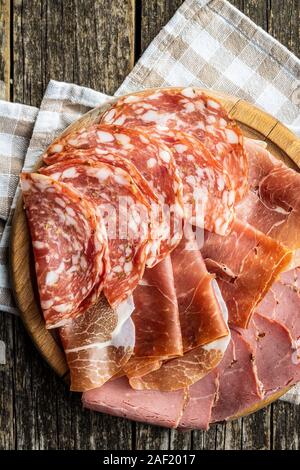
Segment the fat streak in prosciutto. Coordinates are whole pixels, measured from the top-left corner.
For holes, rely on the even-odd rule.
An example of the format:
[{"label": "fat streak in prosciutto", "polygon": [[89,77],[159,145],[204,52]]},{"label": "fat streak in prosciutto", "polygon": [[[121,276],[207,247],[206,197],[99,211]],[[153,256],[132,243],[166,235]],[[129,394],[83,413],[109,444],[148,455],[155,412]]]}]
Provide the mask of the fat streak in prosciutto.
[{"label": "fat streak in prosciutto", "polygon": [[148,202],[133,181],[128,173],[119,168],[100,162],[86,163],[76,160],[68,160],[67,162],[59,163],[39,170],[44,174],[50,175],[51,177],[72,187],[93,204],[99,214],[103,219],[106,225],[111,269],[106,278],[104,286],[104,293],[111,306],[115,308],[131,294],[142,277],[149,248],[149,233],[148,226],[150,218],[150,208]]},{"label": "fat streak in prosciutto", "polygon": [[248,164],[243,145],[243,136],[237,125],[230,117],[218,101],[196,88],[169,88],[154,90],[148,90],[122,97],[105,112],[101,119],[101,123],[120,125],[135,128],[145,128],[150,132],[159,130],[162,136],[168,135],[169,130],[183,131],[195,135],[205,146],[222,166],[225,173],[231,177],[233,188],[236,192],[236,200],[240,200],[245,195],[247,188],[247,180]]},{"label": "fat streak in prosciutto", "polygon": [[109,268],[106,233],[100,216],[98,218],[94,209],[74,191],[70,187],[47,176],[33,173],[22,173],[21,178],[21,185],[32,241],[40,300],[47,328],[52,328],[64,325],[69,318],[74,318],[83,313],[100,296],[106,277]]},{"label": "fat streak in prosciutto", "polygon": [[135,307],[131,298],[130,298],[114,310],[109,305],[106,298],[102,297],[99,301],[88,309],[85,314],[70,321],[63,327],[59,331],[60,336],[70,371],[71,381],[70,390],[83,392],[101,386],[120,371],[132,355],[135,343],[135,328],[130,316]]}]

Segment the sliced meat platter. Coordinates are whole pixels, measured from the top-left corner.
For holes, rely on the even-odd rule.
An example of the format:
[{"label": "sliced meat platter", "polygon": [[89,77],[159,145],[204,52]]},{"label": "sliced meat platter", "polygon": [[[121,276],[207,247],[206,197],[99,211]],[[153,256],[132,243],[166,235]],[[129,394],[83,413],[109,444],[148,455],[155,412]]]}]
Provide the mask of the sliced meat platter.
[{"label": "sliced meat platter", "polygon": [[84,407],[137,421],[185,430],[208,429],[210,424],[235,418],[258,408],[260,404],[300,381],[300,179],[300,175],[273,156],[262,142],[244,137],[238,125],[229,115],[219,101],[196,87],[147,90],[115,99],[95,122],[64,134],[51,145],[42,158],[44,165],[34,172],[21,174],[21,187],[32,244],[40,305],[46,328],[56,330],[70,370],[71,390],[81,392]]}]

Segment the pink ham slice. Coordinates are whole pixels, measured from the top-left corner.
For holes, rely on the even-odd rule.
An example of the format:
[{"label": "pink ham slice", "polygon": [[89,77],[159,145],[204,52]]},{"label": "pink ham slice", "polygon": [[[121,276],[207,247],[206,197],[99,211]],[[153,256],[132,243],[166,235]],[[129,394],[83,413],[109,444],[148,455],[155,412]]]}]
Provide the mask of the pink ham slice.
[{"label": "pink ham slice", "polygon": [[128,377],[138,376],[143,375],[150,370],[159,366],[161,361],[183,354],[182,341],[178,308],[173,275],[171,259],[167,257],[153,268],[145,270],[144,276],[135,290],[133,295],[135,307],[132,318],[136,328],[136,339],[134,352],[133,356],[124,369]]},{"label": "pink ham slice", "polygon": [[150,373],[137,377],[132,377],[130,381],[131,386],[138,390],[151,389],[165,391],[172,391],[192,385],[211,371],[221,360],[229,340],[229,332],[227,326],[227,311],[214,280],[207,271],[196,242],[189,238],[183,238],[180,244],[172,254],[172,263],[178,304],[184,355],[167,361]]},{"label": "pink ham slice", "polygon": [[245,328],[248,324],[255,308],[267,292],[279,274],[286,269],[292,258],[291,252],[280,244],[242,221],[236,220],[230,234],[225,237],[221,237],[215,234],[205,232],[204,246],[201,251],[207,267],[208,271],[216,274],[221,291],[229,311],[229,322],[233,325]]},{"label": "pink ham slice", "polygon": [[[147,261],[148,267],[156,264],[168,254],[179,243],[181,236],[177,226],[181,227],[181,220],[183,216],[182,184],[172,152],[163,143],[140,131],[116,126],[95,125],[85,131],[69,135],[51,146],[43,158],[46,163],[66,161],[77,156],[83,160],[89,159],[106,162],[122,168],[129,172],[145,194],[149,196],[149,189],[159,203],[156,207],[154,224],[158,228],[154,231],[157,249]],[[131,171],[129,164],[134,164],[135,171]],[[139,177],[137,182],[137,173]]]},{"label": "pink ham slice", "polygon": [[184,390],[173,392],[165,393],[157,391],[143,391],[137,392],[131,388],[126,378],[124,377],[108,382],[102,387],[84,393],[82,397],[83,406],[90,409],[133,420],[144,422],[155,425],[174,428],[178,426],[186,399],[186,394]]},{"label": "pink ham slice", "polygon": [[300,349],[300,294],[298,289],[289,284],[285,284],[282,279],[279,281],[275,282],[266,296],[257,308],[257,312],[264,316],[279,322],[288,329],[292,339],[295,350]]},{"label": "pink ham slice", "polygon": [[218,368],[219,376],[219,383],[218,398],[215,405],[212,410],[211,422],[217,422],[226,420],[241,413],[263,397],[260,389],[260,385],[255,366],[252,360],[252,350],[249,344],[244,338],[234,331],[232,331],[232,339],[229,345],[222,361]]},{"label": "pink ham slice", "polygon": [[59,183],[44,175],[24,173],[21,176],[21,185],[32,241],[40,300],[47,328],[52,328],[64,325],[69,318],[74,318],[80,315],[94,302],[100,297],[109,265],[107,257],[107,243],[106,234],[100,217],[96,217],[96,211],[80,195],[64,184]]},{"label": "pink ham slice", "polygon": [[269,396],[300,380],[300,359],[297,352],[294,348],[292,339],[288,329],[282,324],[275,320],[268,318],[256,313],[253,317],[249,330],[239,330],[243,337],[248,341],[251,346],[252,350],[258,377],[262,387],[264,399]]},{"label": "pink ham slice", "polygon": [[63,182],[75,190],[93,204],[99,214],[106,224],[111,268],[104,285],[104,293],[113,309],[126,299],[133,291],[142,277],[144,270],[150,242],[148,228],[151,217],[151,208],[148,201],[140,191],[128,173],[123,170],[101,162],[86,163],[76,160],[69,160],[39,170],[44,174],[51,176],[56,180]]},{"label": "pink ham slice", "polygon": [[[245,146],[248,152],[249,160],[249,185],[251,190],[245,198],[237,207],[237,214],[240,219],[246,221],[262,232],[273,238],[286,246],[292,250],[297,250],[300,246],[300,237],[298,228],[300,223],[300,174],[285,165],[273,157],[268,151],[257,144],[253,141],[247,140]],[[294,263],[297,265],[299,259]]]},{"label": "pink ham slice", "polygon": [[102,123],[120,125],[133,128],[146,128],[150,134],[153,130],[160,132],[162,136],[167,135],[169,130],[183,131],[192,134],[200,140],[222,166],[225,173],[231,177],[233,189],[236,193],[236,198],[241,200],[247,189],[247,180],[248,162],[243,146],[243,136],[237,125],[230,117],[218,101],[210,97],[200,90],[195,88],[167,88],[155,90],[148,90],[121,98],[106,111],[102,118]]},{"label": "pink ham slice", "polygon": [[205,377],[194,384],[188,390],[189,398],[178,426],[179,429],[186,430],[199,429],[208,430],[211,419],[212,409],[218,392],[219,382],[217,369],[215,369]]}]

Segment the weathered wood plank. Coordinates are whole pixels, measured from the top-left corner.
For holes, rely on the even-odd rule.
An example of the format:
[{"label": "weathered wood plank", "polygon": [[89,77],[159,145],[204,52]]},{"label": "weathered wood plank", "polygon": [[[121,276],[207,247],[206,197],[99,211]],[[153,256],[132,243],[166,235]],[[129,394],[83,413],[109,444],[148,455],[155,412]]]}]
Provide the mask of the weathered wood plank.
[{"label": "weathered wood plank", "polygon": [[183,0],[154,0],[150,1],[142,1],[141,18],[141,51],[143,52],[149,44],[155,37],[161,29],[169,20],[183,2]]},{"label": "weathered wood plank", "polygon": [[0,0],[0,99],[10,100],[10,77],[11,61],[10,38],[10,0]]},{"label": "weathered wood plank", "polygon": [[134,61],[134,0],[108,2],[104,0],[69,0],[65,3],[54,0],[43,2],[36,0],[24,0],[15,2],[14,9],[14,99],[28,104],[39,105],[49,79],[63,80],[73,82],[109,93],[113,93],[131,69]]},{"label": "weathered wood plank", "polygon": [[164,428],[147,425],[140,423],[136,423],[136,431],[135,448],[138,450],[165,450],[169,449],[170,445],[170,431]]},{"label": "weathered wood plank", "polygon": [[299,0],[291,0],[287,1],[273,0],[270,2],[270,7],[268,11],[268,31],[276,38],[299,57],[300,55],[300,15]]},{"label": "weathered wood plank", "polygon": [[268,25],[268,8],[269,4],[268,0],[229,0],[232,4],[242,11],[253,21],[258,25],[267,31]]},{"label": "weathered wood plank", "polygon": [[14,367],[14,351],[13,328],[13,324],[14,320],[13,316],[3,312],[0,312],[0,340],[5,343],[6,357],[6,364],[0,364],[0,443],[0,450],[9,450],[14,448],[15,438],[16,432],[14,418],[15,418],[14,409],[14,388],[15,384]]},{"label": "weathered wood plank", "polygon": [[300,450],[300,418],[299,405],[293,405],[282,402],[277,402],[273,405],[272,422],[271,430],[272,432],[273,449],[280,450]]}]

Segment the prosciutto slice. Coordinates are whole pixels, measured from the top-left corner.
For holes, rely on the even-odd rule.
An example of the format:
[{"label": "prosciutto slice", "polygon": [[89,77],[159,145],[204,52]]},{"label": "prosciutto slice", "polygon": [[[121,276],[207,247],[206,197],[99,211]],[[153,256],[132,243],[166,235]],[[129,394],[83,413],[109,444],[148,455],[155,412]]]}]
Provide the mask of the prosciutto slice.
[{"label": "prosciutto slice", "polygon": [[137,390],[152,389],[167,391],[177,390],[191,385],[210,372],[221,360],[230,338],[227,326],[227,310],[220,293],[216,282],[208,273],[197,246],[196,242],[192,240],[189,233],[188,238],[183,238],[180,244],[172,254],[172,262],[179,312],[184,355],[167,361],[150,373],[139,377],[132,377],[130,381],[131,386]]},{"label": "prosciutto slice", "polygon": [[184,405],[187,398],[186,392],[183,389],[176,392],[165,393],[157,391],[143,391],[137,392],[131,388],[126,378],[122,377],[108,382],[99,388],[85,392],[82,397],[83,406],[90,409],[137,421],[146,422],[150,424],[174,428],[177,427],[182,415]]},{"label": "prosciutto slice", "polygon": [[279,274],[286,269],[292,258],[291,252],[276,241],[265,235],[246,223],[236,220],[230,234],[225,237],[221,237],[215,234],[205,232],[204,246],[201,251],[207,267],[208,271],[216,274],[221,291],[229,312],[229,322],[233,325],[239,326],[243,328],[247,327],[255,308],[267,292]]},{"label": "prosciutto slice", "polygon": [[83,313],[87,307],[99,298],[109,266],[107,255],[107,240],[101,217],[97,217],[94,209],[75,192],[70,188],[44,175],[24,173],[21,176],[21,186],[29,224],[35,260],[35,265],[41,305],[47,328],[52,328],[64,325],[69,318],[74,318]]},{"label": "prosciutto slice", "polygon": [[231,178],[233,188],[236,192],[236,199],[242,198],[247,188],[247,180],[248,162],[243,146],[243,136],[237,125],[228,115],[219,102],[204,93],[198,88],[168,88],[156,90],[148,90],[128,96],[122,97],[105,112],[101,121],[107,124],[114,124],[134,128],[146,128],[150,134],[153,129],[160,132],[162,136],[173,130],[183,131],[195,135],[205,146],[222,166],[224,170]]},{"label": "prosciutto slice", "polygon": [[110,307],[104,296],[99,301],[87,310],[85,314],[67,323],[64,327],[59,330],[60,336],[70,371],[71,385],[70,390],[80,392],[102,386],[107,381],[118,373],[128,361],[133,352],[135,341],[135,328],[130,316],[134,308],[132,299],[129,299],[119,306],[114,310]]},{"label": "prosciutto slice", "polygon": [[134,299],[135,309],[133,313],[132,318],[136,328],[136,340],[134,354],[132,358],[124,369],[126,373],[129,377],[143,375],[154,368],[159,367],[161,361],[178,356],[183,354],[181,333],[177,300],[174,285],[174,281],[171,260],[169,256],[152,268],[145,270],[143,278],[134,292]]},{"label": "prosciutto slice", "polygon": [[68,160],[42,169],[43,174],[51,175],[54,179],[67,184],[90,201],[106,224],[111,268],[104,285],[104,292],[111,306],[115,308],[131,294],[142,277],[149,248],[149,232],[148,227],[151,216],[151,209],[146,199],[135,184],[129,174],[123,170],[101,162],[86,164],[77,160]]},{"label": "prosciutto slice", "polygon": [[[300,174],[285,165],[273,157],[268,151],[249,139],[246,143],[249,159],[249,185],[251,190],[244,200],[237,206],[237,214],[240,219],[248,222],[259,230],[283,244],[292,250],[298,250],[300,246],[300,237],[298,228],[300,223]],[[299,254],[297,254],[296,266],[299,262]]]}]

